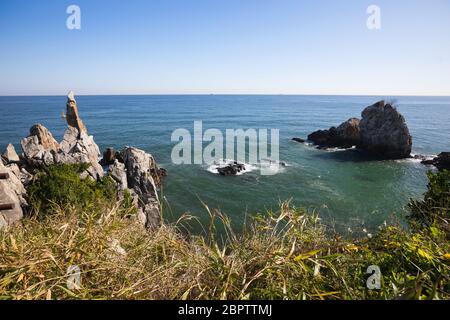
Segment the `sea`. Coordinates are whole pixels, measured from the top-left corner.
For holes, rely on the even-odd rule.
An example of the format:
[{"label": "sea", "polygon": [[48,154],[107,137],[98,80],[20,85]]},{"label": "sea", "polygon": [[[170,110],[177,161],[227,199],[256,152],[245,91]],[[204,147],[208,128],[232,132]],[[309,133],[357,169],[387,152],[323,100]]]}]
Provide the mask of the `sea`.
[{"label": "sea", "polygon": [[[444,151],[450,151],[450,97],[405,97],[273,95],[134,95],[130,96],[77,96],[78,112],[102,151],[109,146],[119,150],[125,146],[135,146],[152,154],[160,166],[168,170],[161,192],[164,219],[175,222],[185,213],[197,217],[199,225],[208,223],[209,215],[206,206],[211,210],[219,210],[229,216],[234,226],[241,226],[250,215],[278,210],[281,203],[289,201],[292,206],[307,208],[310,213],[317,213],[323,221],[337,229],[370,232],[387,222],[395,221],[401,223],[408,213],[407,206],[410,199],[419,199],[427,189],[427,171],[432,170],[415,159],[380,161],[368,159],[353,151],[322,151],[309,145],[291,141],[295,137],[305,138],[313,131],[335,126],[352,117],[360,117],[364,108],[382,99],[393,103],[405,118],[413,138],[413,154],[432,156]],[[171,156],[174,147],[179,142],[171,140],[174,130],[184,129],[194,135],[194,121],[202,121],[203,130],[217,129],[225,135],[226,129],[279,129],[279,160],[284,164],[276,175],[263,175],[254,162],[246,164],[248,169],[242,174],[230,177],[219,176],[208,164],[175,164]],[[0,97],[0,151],[12,142],[20,152],[20,139],[27,136],[32,124],[40,123],[47,127],[57,140],[61,140],[66,126],[62,114],[65,110],[66,96],[49,96]]]}]

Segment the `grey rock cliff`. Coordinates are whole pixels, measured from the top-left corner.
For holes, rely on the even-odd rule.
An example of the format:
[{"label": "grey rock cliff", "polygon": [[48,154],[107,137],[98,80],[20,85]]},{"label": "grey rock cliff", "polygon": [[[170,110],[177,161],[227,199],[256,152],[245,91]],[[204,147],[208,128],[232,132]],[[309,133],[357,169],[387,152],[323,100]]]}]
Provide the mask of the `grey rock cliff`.
[{"label": "grey rock cliff", "polygon": [[4,165],[0,158],[0,229],[2,229],[15,224],[23,217],[23,211],[22,207],[26,206],[26,202],[25,198],[26,192],[25,188],[21,181],[20,177],[21,173],[19,167],[15,164],[7,166]]},{"label": "grey rock cliff", "polygon": [[[0,178],[0,228],[12,225],[21,219],[23,215],[23,210],[26,206],[26,187],[32,179],[34,173],[47,166],[54,164],[78,164],[85,163],[90,164],[89,168],[81,174],[82,178],[98,179],[104,176],[104,169],[99,163],[100,151],[92,136],[88,135],[87,130],[80,118],[73,92],[68,95],[67,108],[67,119],[68,127],[61,142],[57,142],[46,128],[39,124],[32,126],[29,136],[21,141],[23,152],[21,156],[17,155],[13,146],[9,145],[0,158]],[[138,219],[148,228],[158,228],[161,224],[161,217],[158,190],[161,184],[161,179],[168,173],[163,169],[159,169],[153,156],[139,149],[127,146],[123,151],[117,153],[111,148],[106,153],[105,166],[109,165],[108,174],[117,184],[119,198],[123,198],[125,190],[129,191],[138,210]]]},{"label": "grey rock cliff", "polygon": [[398,159],[410,157],[412,146],[412,138],[410,134],[404,118],[391,104],[387,104],[383,101],[379,101],[373,105],[366,108],[362,113],[362,118],[359,125],[361,134],[361,148],[374,155],[389,159]]},{"label": "grey rock cliff", "polygon": [[69,164],[86,163],[91,165],[82,176],[98,179],[104,176],[103,168],[99,164],[100,151],[92,136],[88,135],[86,128],[79,117],[76,103],[72,92],[68,97],[68,110],[67,119],[68,127],[60,144],[55,140],[49,130],[40,124],[34,125],[30,130],[30,135],[21,141],[23,152],[23,157],[28,167],[29,171],[34,172],[41,168],[54,164]]},{"label": "grey rock cliff", "polygon": [[138,148],[128,147],[123,150],[123,156],[127,179],[128,189],[132,190],[132,195],[136,196],[138,201],[139,217],[140,221],[148,228],[156,228],[161,224],[160,205],[157,189],[159,185],[160,178],[158,174],[159,171],[153,156]]},{"label": "grey rock cliff", "polygon": [[85,175],[95,179],[103,177],[104,173],[102,168],[99,163],[100,151],[92,136],[88,136],[87,132],[85,131],[80,132],[76,127],[69,126],[65,133],[59,149],[55,156],[55,163],[61,164],[64,163],[68,164],[87,163],[91,165],[87,170]]},{"label": "grey rock cliff", "polygon": [[57,142],[47,128],[46,128],[40,124],[37,124],[30,128],[30,135],[26,138],[22,139],[21,144],[23,152],[23,156],[28,165],[33,168],[38,168],[56,163],[55,162],[54,156],[57,151],[59,147]]}]

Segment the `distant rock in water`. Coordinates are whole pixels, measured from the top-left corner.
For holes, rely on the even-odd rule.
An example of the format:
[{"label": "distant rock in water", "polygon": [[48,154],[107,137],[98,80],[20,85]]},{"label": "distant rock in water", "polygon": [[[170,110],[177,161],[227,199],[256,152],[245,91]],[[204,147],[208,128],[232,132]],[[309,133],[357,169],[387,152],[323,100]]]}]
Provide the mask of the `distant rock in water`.
[{"label": "distant rock in water", "polygon": [[399,159],[411,157],[412,143],[412,138],[410,134],[404,118],[391,104],[387,104],[383,101],[379,101],[373,105],[366,108],[362,113],[362,118],[359,126],[361,134],[361,148],[373,155],[388,159]]},{"label": "distant rock in water", "polygon": [[313,133],[308,136],[308,140],[312,142],[316,145],[322,148],[351,148],[360,144],[360,140],[359,119],[351,118],[337,127],[332,127],[327,130],[319,130]]},{"label": "distant rock in water", "polygon": [[424,160],[420,163],[427,165],[432,165],[436,167],[439,171],[448,170],[450,170],[450,152],[443,152],[433,159],[429,160]]},{"label": "distant rock in water", "polygon": [[320,148],[341,148],[346,149],[355,146],[373,156],[385,159],[399,159],[411,157],[412,139],[404,118],[391,104],[387,104],[383,101],[379,101],[373,105],[366,108],[362,113],[362,119],[352,118],[343,123],[337,127],[332,127],[327,130],[319,130],[310,134],[307,139]]},{"label": "distant rock in water", "polygon": [[225,176],[233,176],[238,174],[246,169],[244,165],[235,161],[235,162],[229,164],[223,167],[218,167],[217,170],[220,175]]},{"label": "distant rock in water", "polygon": [[305,143],[306,141],[306,140],[299,138],[293,138],[292,140],[299,143]]}]

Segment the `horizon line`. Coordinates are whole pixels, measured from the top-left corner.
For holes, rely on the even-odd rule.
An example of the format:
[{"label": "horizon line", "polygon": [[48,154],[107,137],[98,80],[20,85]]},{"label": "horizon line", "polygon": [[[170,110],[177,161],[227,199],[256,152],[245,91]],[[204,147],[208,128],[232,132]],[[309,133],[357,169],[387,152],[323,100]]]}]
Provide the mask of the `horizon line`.
[{"label": "horizon line", "polygon": [[[75,96],[349,96],[372,97],[439,97],[450,98],[450,94],[446,95],[447,94],[364,94],[322,93],[318,94],[312,93],[119,93],[77,94],[75,91]],[[0,94],[0,97],[63,97],[67,96],[67,93],[65,94]]]}]

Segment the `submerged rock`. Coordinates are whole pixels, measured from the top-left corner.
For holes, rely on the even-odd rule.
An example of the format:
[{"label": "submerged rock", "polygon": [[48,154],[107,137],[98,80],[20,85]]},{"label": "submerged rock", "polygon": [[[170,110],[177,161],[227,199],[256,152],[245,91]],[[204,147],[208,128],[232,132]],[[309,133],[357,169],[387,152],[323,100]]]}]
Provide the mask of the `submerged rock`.
[{"label": "submerged rock", "polygon": [[388,159],[400,159],[410,157],[412,146],[412,138],[410,134],[404,118],[391,104],[387,104],[383,101],[379,101],[373,105],[366,108],[362,113],[362,118],[359,126],[361,133],[361,148],[366,151],[376,156]]},{"label": "submerged rock", "polygon": [[448,170],[450,170],[450,152],[443,152],[433,159],[424,160],[420,163],[427,165],[432,165],[436,167],[439,171]]}]

